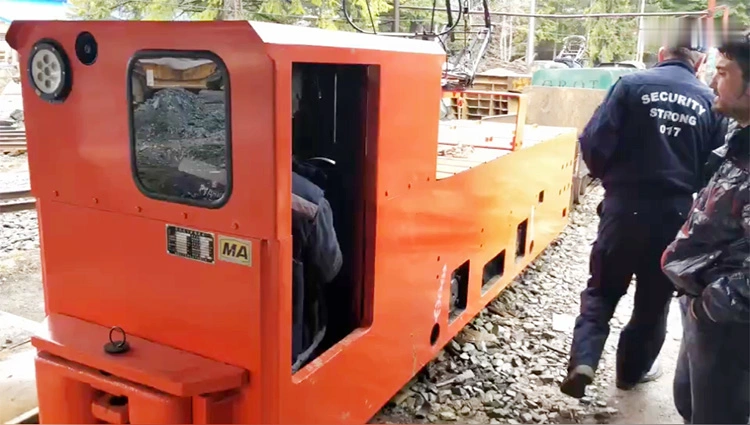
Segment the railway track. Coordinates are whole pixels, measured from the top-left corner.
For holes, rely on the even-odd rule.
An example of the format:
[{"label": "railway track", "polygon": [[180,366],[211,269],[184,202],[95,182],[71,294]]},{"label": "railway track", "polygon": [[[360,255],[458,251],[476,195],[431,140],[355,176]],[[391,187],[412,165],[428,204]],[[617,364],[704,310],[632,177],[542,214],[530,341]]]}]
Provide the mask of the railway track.
[{"label": "railway track", "polygon": [[26,150],[27,145],[26,140],[25,130],[16,129],[4,127],[0,127],[0,152],[8,152],[20,150]]},{"label": "railway track", "polygon": [[34,209],[35,207],[35,200],[29,190],[25,190],[23,191],[0,192],[0,214]]}]

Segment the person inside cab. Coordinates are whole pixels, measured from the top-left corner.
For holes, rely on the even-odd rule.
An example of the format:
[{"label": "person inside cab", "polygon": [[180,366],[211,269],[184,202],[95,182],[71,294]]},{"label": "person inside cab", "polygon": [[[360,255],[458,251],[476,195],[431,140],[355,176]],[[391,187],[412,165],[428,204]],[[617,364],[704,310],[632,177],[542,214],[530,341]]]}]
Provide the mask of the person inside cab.
[{"label": "person inside cab", "polygon": [[318,355],[328,327],[325,285],[333,281],[342,268],[343,258],[333,222],[333,213],[322,189],[313,182],[324,178],[323,173],[315,167],[293,159],[292,190],[293,279],[292,362],[292,371],[296,372],[310,360]]}]

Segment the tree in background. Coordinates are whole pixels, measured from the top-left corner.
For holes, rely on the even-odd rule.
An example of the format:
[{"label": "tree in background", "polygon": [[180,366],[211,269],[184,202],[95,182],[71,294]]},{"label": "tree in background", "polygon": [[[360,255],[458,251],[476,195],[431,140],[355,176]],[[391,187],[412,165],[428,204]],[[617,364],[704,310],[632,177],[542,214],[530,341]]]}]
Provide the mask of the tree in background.
[{"label": "tree in background", "polygon": [[[557,19],[537,18],[535,31],[537,59],[552,59],[562,47],[562,40],[568,35],[582,35],[587,37],[589,65],[604,62],[630,60],[635,59],[638,36],[638,18],[616,18]],[[562,14],[636,12],[640,9],[640,0],[537,0],[537,14]],[[646,0],[645,12],[680,11],[699,11],[707,9],[709,0]],[[750,3],[746,0],[717,0],[718,4],[730,6],[730,14],[746,27],[750,25]],[[527,19],[518,18],[514,35],[517,45],[514,57],[524,56],[527,25]],[[718,11],[715,27],[720,29],[722,12]]]},{"label": "tree in background", "polygon": [[[600,19],[590,19],[585,23],[588,36],[589,58],[593,63],[610,62],[616,62],[634,59],[638,36],[637,19],[633,18],[622,19],[614,18],[604,18]],[[629,0],[595,0],[585,13],[607,13],[630,12],[634,10]]]},{"label": "tree in background", "polygon": [[[350,31],[354,30],[344,18],[340,0],[69,0],[74,7],[76,18],[91,20],[118,18],[141,20],[205,20],[246,19]],[[547,19],[537,18],[535,31],[537,59],[552,59],[561,48],[563,39],[570,35],[582,35],[587,37],[589,65],[604,62],[631,60],[635,58],[638,35],[638,19],[588,18]],[[528,26],[528,19],[519,17],[493,17],[495,30],[488,55],[505,60],[519,59],[525,55]],[[562,14],[636,12],[640,6],[640,0],[537,0],[537,14]],[[394,31],[394,20],[393,0],[347,0],[348,11],[359,27],[369,32],[375,26],[380,31]],[[427,31],[434,14],[429,10],[400,9],[398,32],[418,32],[422,27]],[[697,11],[707,9],[707,0],[646,0],[646,11]],[[431,8],[436,3],[437,9],[434,18],[439,31],[448,21],[444,0],[399,0],[402,6]],[[746,0],[719,0],[719,4],[731,6],[731,15],[746,26],[750,26],[750,3]],[[490,0],[490,10],[528,13],[528,0]],[[454,45],[465,43],[462,33],[476,31],[477,27],[466,27],[462,21],[456,29]],[[474,10],[481,8],[481,0],[462,0]],[[470,24],[481,25],[484,18],[480,15],[471,15]],[[457,2],[453,0],[453,18],[457,18]],[[722,25],[718,16],[717,27]]]},{"label": "tree in background", "polygon": [[[565,37],[575,35],[587,36],[587,31],[584,19],[542,19],[536,19],[536,28],[535,33],[537,53],[538,57],[553,57],[562,49],[562,41]],[[538,2],[537,11],[540,14],[575,14],[582,13],[590,4],[591,0],[556,0],[554,1],[544,1]]]},{"label": "tree in background", "polygon": [[[340,0],[69,0],[73,8],[75,18],[87,20],[115,19],[140,20],[209,20],[242,19],[272,22],[285,24],[310,25],[322,28],[345,30],[352,30],[342,15]],[[355,19],[362,20],[365,16],[369,22],[370,11],[376,23],[380,15],[391,9],[391,2],[384,0],[348,0],[350,13]]]}]

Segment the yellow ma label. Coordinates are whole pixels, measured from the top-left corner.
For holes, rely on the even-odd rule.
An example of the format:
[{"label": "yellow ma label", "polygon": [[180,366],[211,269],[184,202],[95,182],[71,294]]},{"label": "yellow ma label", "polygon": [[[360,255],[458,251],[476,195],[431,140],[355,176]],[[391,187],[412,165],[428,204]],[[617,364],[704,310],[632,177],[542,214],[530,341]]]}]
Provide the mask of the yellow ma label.
[{"label": "yellow ma label", "polygon": [[223,261],[231,262],[243,265],[250,266],[252,265],[252,242],[221,236],[219,236],[219,259]]}]

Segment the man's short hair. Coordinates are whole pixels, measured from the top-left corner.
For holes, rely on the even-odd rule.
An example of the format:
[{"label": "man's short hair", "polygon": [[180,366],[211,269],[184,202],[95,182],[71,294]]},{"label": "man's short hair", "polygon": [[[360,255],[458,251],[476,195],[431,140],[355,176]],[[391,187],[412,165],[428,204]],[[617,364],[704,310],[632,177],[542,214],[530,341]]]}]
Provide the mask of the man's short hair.
[{"label": "man's short hair", "polygon": [[742,34],[739,34],[733,37],[727,37],[724,41],[721,46],[718,47],[718,51],[728,59],[737,63],[741,70],[743,80],[746,85],[750,83],[750,32]]},{"label": "man's short hair", "polygon": [[666,52],[668,57],[681,60],[690,62],[694,64],[697,63],[703,53],[700,51],[692,49],[685,47],[667,47]]},{"label": "man's short hair", "polygon": [[661,35],[663,44],[665,48],[665,52],[670,59],[677,59],[695,64],[699,61],[701,57],[706,51],[706,36],[703,26],[703,21],[698,17],[689,16],[677,18],[672,17],[660,19],[658,31]]}]

